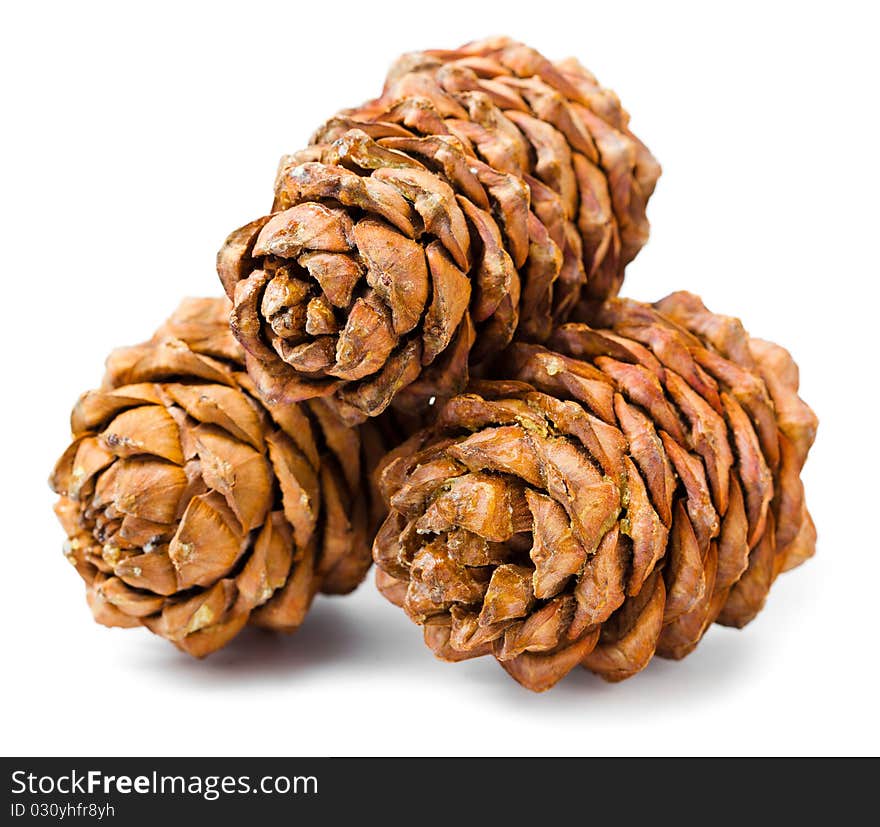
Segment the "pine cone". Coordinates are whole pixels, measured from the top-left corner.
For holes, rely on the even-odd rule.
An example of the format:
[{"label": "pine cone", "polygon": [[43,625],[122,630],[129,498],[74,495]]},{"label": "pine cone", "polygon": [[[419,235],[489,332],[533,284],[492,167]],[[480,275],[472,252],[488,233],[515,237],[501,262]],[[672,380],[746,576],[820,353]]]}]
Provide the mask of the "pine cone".
[{"label": "pine cone", "polygon": [[652,306],[616,299],[589,310],[593,326],[578,322],[562,326],[547,345],[515,343],[500,368],[510,380],[477,383],[442,406],[433,425],[384,458],[380,480],[391,509],[373,544],[379,589],[424,628],[426,642],[438,657],[454,661],[491,653],[518,682],[537,692],[548,688],[579,664],[614,682],[644,669],[653,654],[678,659],[692,651],[711,622],[743,627],[761,610],[774,577],[814,554],[815,530],[806,508],[799,474],[816,431],[815,415],[797,396],[797,369],[786,350],[748,336],[737,320],[711,314],[694,295],[679,292]]},{"label": "pine cone", "polygon": [[617,293],[625,266],[647,239],[645,208],[660,168],[628,128],[628,117],[615,97],[574,60],[554,65],[530,48],[502,38],[457,50],[409,55],[398,62],[381,97],[329,120],[314,136],[312,147],[281,160],[273,213],[232,232],[218,256],[218,274],[234,305],[233,330],[248,352],[248,367],[264,394],[280,402],[327,396],[346,422],[356,423],[381,413],[392,402],[411,412],[432,398],[463,390],[472,367],[499,353],[515,337],[542,342],[571,311],[586,286],[589,298]]},{"label": "pine cone", "polygon": [[144,626],[198,658],[224,646],[247,623],[289,632],[300,625],[317,590],[335,594],[350,591],[362,580],[370,564],[369,539],[380,517],[360,469],[377,461],[383,450],[375,427],[365,427],[359,435],[341,424],[322,400],[280,408],[259,402],[252,382],[243,371],[243,353],[228,329],[229,303],[224,299],[189,299],[145,344],[113,351],[101,389],[83,394],[72,412],[73,441],[56,466],[49,484],[61,496],[55,510],[69,538],[64,551],[87,585],[87,598],[97,621],[108,626]]}]

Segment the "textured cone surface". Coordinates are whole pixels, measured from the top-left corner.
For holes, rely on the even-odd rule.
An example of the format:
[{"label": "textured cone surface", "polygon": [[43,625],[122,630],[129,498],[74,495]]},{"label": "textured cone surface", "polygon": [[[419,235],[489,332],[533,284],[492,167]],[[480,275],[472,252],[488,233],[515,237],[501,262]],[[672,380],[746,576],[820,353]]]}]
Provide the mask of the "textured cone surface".
[{"label": "textured cone surface", "polygon": [[82,395],[71,414],[73,441],[57,464],[49,483],[60,496],[55,510],[69,538],[64,551],[86,584],[88,601],[97,621],[110,626],[145,626],[194,656],[203,656],[223,646],[248,623],[288,631],[300,626],[316,591],[347,592],[362,580],[370,564],[369,546],[380,498],[371,496],[360,469],[374,463],[383,450],[374,427],[366,427],[359,433],[345,427],[322,400],[280,408],[262,403],[243,367],[244,355],[228,328],[230,305],[226,299],[189,299],[145,344],[116,350],[110,355],[102,388]]},{"label": "textured cone surface", "polygon": [[628,116],[617,99],[574,60],[554,64],[523,44],[499,38],[450,51],[409,54],[396,63],[381,97],[332,118],[315,133],[311,147],[282,159],[276,182],[273,213],[232,232],[218,256],[218,274],[234,304],[233,330],[248,353],[248,367],[264,394],[281,402],[323,397],[351,424],[379,414],[390,404],[414,412],[432,396],[449,396],[464,389],[472,369],[504,349],[515,338],[543,342],[583,296],[594,299],[617,294],[624,268],[648,238],[645,206],[659,174],[659,165],[628,129]]},{"label": "textured cone surface", "polygon": [[612,682],[629,677],[646,666],[654,654],[678,659],[692,651],[712,621],[741,627],[760,611],[775,576],[812,555],[816,537],[804,500],[799,474],[816,431],[816,417],[797,395],[797,369],[786,350],[747,336],[739,321],[710,313],[695,296],[679,292],[652,306],[616,299],[580,309],[591,321],[562,325],[545,345],[514,343],[496,370],[510,380],[478,382],[440,407],[435,424],[386,456],[381,466],[381,484],[391,509],[372,547],[380,591],[424,628],[426,642],[440,658],[454,661],[491,653],[518,682],[536,691],[547,689],[579,663]]}]

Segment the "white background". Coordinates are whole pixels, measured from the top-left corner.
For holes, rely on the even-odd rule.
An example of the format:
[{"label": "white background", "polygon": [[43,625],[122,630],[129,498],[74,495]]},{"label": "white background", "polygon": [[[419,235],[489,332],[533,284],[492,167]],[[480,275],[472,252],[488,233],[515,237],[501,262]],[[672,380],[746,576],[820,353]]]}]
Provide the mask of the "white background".
[{"label": "white background", "polygon": [[[4,242],[2,277],[2,499],[2,748],[8,754],[745,754],[878,753],[877,597],[880,574],[877,356],[878,232],[877,24],[867,3],[698,3],[441,2],[244,3],[8,3],[0,43],[3,106],[0,201]],[[195,662],[145,631],[107,630],[92,623],[76,573],[65,563],[45,477],[67,442],[67,412],[79,393],[97,383],[109,348],[145,339],[184,294],[218,294],[212,261],[225,233],[267,209],[277,157],[305,144],[313,128],[338,108],[378,94],[386,66],[402,50],[449,46],[492,33],[510,33],[557,59],[574,53],[621,97],[636,129],[665,167],[650,210],[653,239],[630,269],[624,294],[651,301],[682,287],[701,293],[710,309],[741,317],[751,332],[786,344],[801,364],[802,393],[822,418],[819,438],[805,471],[808,497],[820,533],[818,557],[777,581],[765,611],[743,632],[714,627],[694,654],[681,663],[655,661],[640,677],[610,686],[580,669],[549,693],[537,697],[520,688],[490,659],[455,665],[434,661],[416,628],[367,583],[348,599],[319,599],[301,632],[288,639],[249,633],[205,662]]]}]

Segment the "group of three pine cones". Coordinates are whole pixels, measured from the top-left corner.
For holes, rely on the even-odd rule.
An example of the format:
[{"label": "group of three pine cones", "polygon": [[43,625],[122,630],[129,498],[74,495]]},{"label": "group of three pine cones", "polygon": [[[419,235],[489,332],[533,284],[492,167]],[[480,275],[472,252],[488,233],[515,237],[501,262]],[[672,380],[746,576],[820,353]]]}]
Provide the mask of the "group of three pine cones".
[{"label": "group of three pine cones", "polygon": [[301,624],[316,592],[343,594],[357,587],[374,561],[378,589],[422,628],[426,644],[449,662],[491,654],[519,684],[544,691],[579,664],[613,682],[634,675],[656,654],[677,659],[691,652],[712,622],[742,627],[760,611],[775,577],[813,555],[816,537],[799,477],[818,423],[798,394],[798,369],[784,348],[749,336],[737,319],[711,313],[696,296],[682,291],[650,305],[616,297],[627,265],[649,238],[646,208],[661,168],[630,127],[619,100],[574,59],[554,63],[523,44],[496,37],[454,50],[410,53],[393,64],[380,97],[327,120],[305,149],[281,159],[271,212],[232,232],[218,255],[218,274],[229,299],[187,299],[148,342],[111,353],[102,386],[81,396],[72,413],[73,440],[51,475],[69,560],[82,578],[95,619],[108,626],[143,626],[199,658],[225,645],[247,624],[291,632]]}]

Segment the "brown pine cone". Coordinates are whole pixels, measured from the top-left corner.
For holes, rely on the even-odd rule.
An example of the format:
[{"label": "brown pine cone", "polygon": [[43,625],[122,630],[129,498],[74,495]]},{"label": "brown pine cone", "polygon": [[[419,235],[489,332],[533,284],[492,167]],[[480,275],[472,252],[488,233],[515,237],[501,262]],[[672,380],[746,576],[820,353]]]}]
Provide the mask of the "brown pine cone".
[{"label": "brown pine cone", "polygon": [[815,530],[805,506],[800,471],[816,432],[816,417],[797,395],[797,368],[782,347],[748,337],[738,320],[711,314],[694,295],[679,292],[652,306],[616,299],[591,309],[592,326],[577,322],[561,326],[547,347],[521,343],[512,346],[500,370],[511,379],[479,383],[443,405],[434,424],[383,459],[381,482],[391,509],[373,544],[379,589],[424,628],[426,642],[439,658],[454,661],[491,653],[519,683],[537,692],[548,688],[579,664],[614,682],[644,669],[654,653],[671,658],[687,656],[713,621],[743,627],[761,610],[774,577],[814,554]]},{"label": "brown pine cone", "polygon": [[345,420],[353,424],[381,413],[391,402],[411,412],[433,397],[453,394],[465,388],[471,368],[500,352],[514,337],[541,342],[568,316],[586,286],[589,298],[616,294],[625,266],[647,239],[646,205],[660,168],[628,128],[628,117],[615,97],[574,61],[554,65],[527,46],[497,39],[451,52],[430,52],[400,60],[380,98],[331,119],[314,135],[312,147],[281,160],[273,213],[232,232],[218,256],[218,274],[234,305],[233,330],[248,352],[248,367],[265,395],[281,402],[326,396]]},{"label": "brown pine cone", "polygon": [[371,499],[363,468],[375,465],[383,450],[374,426],[355,433],[340,423],[323,400],[279,407],[261,403],[243,367],[243,352],[228,329],[229,303],[224,299],[188,299],[148,342],[112,352],[101,389],[84,393],[71,414],[73,441],[57,464],[49,484],[61,496],[55,510],[69,538],[64,551],[87,585],[87,598],[97,621],[107,626],[144,626],[198,658],[222,647],[248,623],[290,632],[300,625],[316,592],[345,593],[359,585],[370,564],[369,540],[381,516],[379,497]]}]

